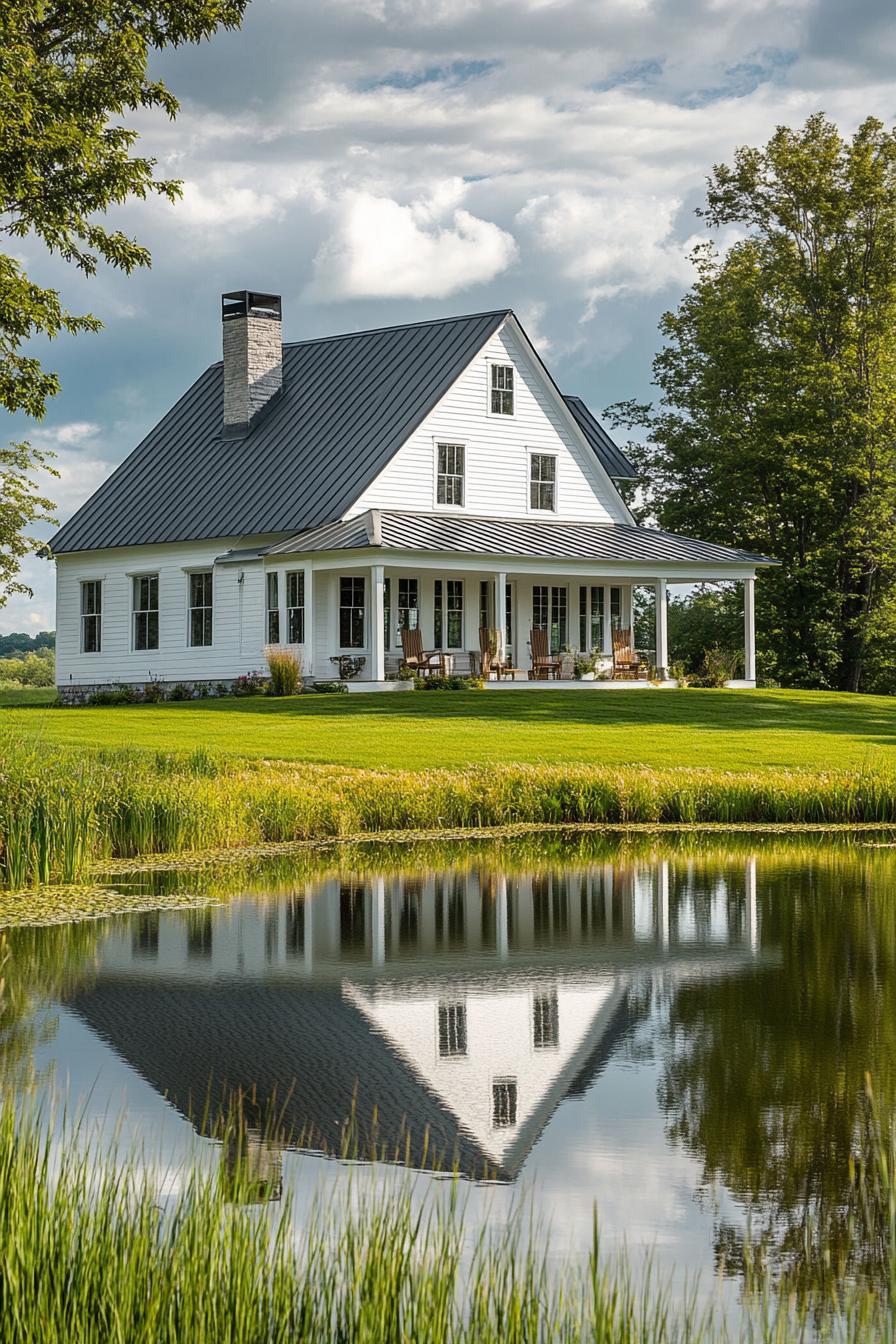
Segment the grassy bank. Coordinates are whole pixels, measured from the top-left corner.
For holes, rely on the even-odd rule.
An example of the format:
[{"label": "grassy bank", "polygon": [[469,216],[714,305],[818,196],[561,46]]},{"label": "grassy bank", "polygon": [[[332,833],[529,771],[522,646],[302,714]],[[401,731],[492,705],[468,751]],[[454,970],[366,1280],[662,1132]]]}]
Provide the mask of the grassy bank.
[{"label": "grassy bank", "polygon": [[0,882],[8,888],[81,881],[97,861],[135,856],[392,832],[414,832],[536,824],[705,823],[896,823],[896,771],[752,772],[541,765],[419,772],[377,771],[228,760],[198,749],[190,753],[104,752],[89,756],[64,750],[32,749],[7,738],[0,768]]},{"label": "grassy bank", "polygon": [[546,686],[537,690],[489,691],[454,694],[387,694],[210,700],[149,706],[60,710],[34,706],[0,709],[0,719],[27,740],[94,751],[97,747],[207,749],[249,759],[265,758],[357,767],[422,769],[519,764],[647,765],[656,768],[692,767],[730,770],[860,768],[869,764],[896,767],[896,702],[894,698],[800,691],[651,690],[555,691]]},{"label": "grassy bank", "polygon": [[885,1240],[894,1236],[893,1139],[882,1139],[871,1157],[863,1205],[869,1217],[854,1235],[884,1237],[882,1281],[794,1294],[754,1282],[739,1323],[731,1324],[715,1306],[680,1305],[626,1261],[608,1266],[600,1259],[597,1235],[586,1267],[551,1263],[549,1233],[515,1218],[506,1229],[470,1240],[465,1236],[461,1193],[447,1203],[415,1192],[410,1184],[382,1195],[351,1188],[318,1204],[295,1236],[288,1201],[268,1209],[251,1206],[255,1190],[246,1138],[234,1129],[222,1138],[230,1159],[214,1176],[193,1170],[168,1174],[177,1193],[166,1200],[137,1160],[102,1161],[70,1135],[54,1147],[30,1116],[18,1117],[8,1101],[0,1115],[0,1344],[97,1344],[113,1341],[129,1344],[298,1344],[336,1339],[345,1344],[550,1344],[703,1344],[704,1340],[797,1341],[812,1337],[811,1322],[824,1318],[828,1338],[852,1342],[892,1339],[893,1259]]}]

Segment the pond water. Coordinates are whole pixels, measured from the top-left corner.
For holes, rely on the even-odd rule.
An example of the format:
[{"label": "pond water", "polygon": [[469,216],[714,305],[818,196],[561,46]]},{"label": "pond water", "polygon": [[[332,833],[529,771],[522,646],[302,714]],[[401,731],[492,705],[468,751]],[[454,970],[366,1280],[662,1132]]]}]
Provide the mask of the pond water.
[{"label": "pond water", "polygon": [[811,1273],[842,1250],[849,1269],[876,1272],[876,1248],[846,1234],[854,1201],[849,1173],[867,1121],[864,1073],[890,1098],[896,1059],[896,850],[880,842],[807,838],[796,843],[742,835],[727,843],[578,840],[339,852],[198,875],[165,873],[123,877],[116,887],[229,896],[222,905],[9,932],[8,995],[0,1049],[3,1085],[46,1101],[61,1094],[103,1136],[138,1137],[173,1189],[187,1161],[228,1162],[214,1123],[223,1106],[238,1103],[248,1130],[258,1200],[277,1203],[288,1189],[299,1221],[314,1192],[352,1170],[354,1181],[388,1182],[409,1165],[425,1187],[448,1183],[424,1169],[455,1166],[462,1175],[470,1226],[502,1221],[522,1199],[552,1226],[552,1255],[588,1250],[596,1207],[605,1247],[649,1248],[657,1267],[741,1279],[744,1231],[763,1242],[772,1268]]}]

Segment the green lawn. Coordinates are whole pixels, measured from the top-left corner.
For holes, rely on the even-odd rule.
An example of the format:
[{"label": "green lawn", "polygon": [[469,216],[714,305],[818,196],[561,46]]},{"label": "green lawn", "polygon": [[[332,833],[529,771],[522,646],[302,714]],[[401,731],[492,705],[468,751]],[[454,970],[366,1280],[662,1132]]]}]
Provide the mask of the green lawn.
[{"label": "green lawn", "polygon": [[419,768],[503,762],[588,762],[608,764],[690,765],[737,769],[756,767],[859,767],[871,763],[896,765],[896,699],[817,692],[771,691],[640,691],[586,692],[545,690],[540,692],[371,694],[283,699],[226,699],[158,706],[64,710],[0,700],[0,724],[19,736],[86,747],[107,746],[190,749],[198,745],[239,755],[371,766]]}]

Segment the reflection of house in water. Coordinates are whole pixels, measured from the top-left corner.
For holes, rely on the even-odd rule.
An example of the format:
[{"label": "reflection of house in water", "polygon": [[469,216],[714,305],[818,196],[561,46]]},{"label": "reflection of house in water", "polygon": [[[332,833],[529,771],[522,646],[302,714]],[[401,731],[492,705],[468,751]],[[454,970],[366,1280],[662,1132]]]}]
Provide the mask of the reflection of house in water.
[{"label": "reflection of house in water", "polygon": [[687,867],[599,865],[582,870],[507,877],[490,871],[326,882],[267,902],[244,900],[224,909],[142,915],[120,925],[105,944],[95,986],[72,1003],[79,1015],[204,1133],[227,1097],[252,1097],[248,1122],[256,1133],[273,1129],[296,1146],[393,1158],[419,1165],[456,1160],[464,1173],[513,1178],[560,1100],[588,1087],[632,1021],[652,980],[728,972],[759,954],[754,861],[747,861],[742,886],[719,880],[708,886]]}]

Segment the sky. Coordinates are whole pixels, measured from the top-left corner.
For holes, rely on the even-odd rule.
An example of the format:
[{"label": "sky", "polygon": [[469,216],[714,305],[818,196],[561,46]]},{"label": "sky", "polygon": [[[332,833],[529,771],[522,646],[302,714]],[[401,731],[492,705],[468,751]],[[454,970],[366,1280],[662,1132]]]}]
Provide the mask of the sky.
[{"label": "sky", "polygon": [[[220,34],[199,47],[158,54],[153,66],[182,101],[178,119],[141,111],[131,121],[162,174],[184,181],[180,202],[134,202],[116,212],[114,222],[151,248],[153,269],[127,277],[107,269],[88,280],[26,239],[15,250],[35,282],[59,288],[68,308],[97,314],[105,330],[34,347],[63,383],[40,426],[8,416],[7,434],[55,450],[61,477],[47,484],[63,522],[140,440],[206,366],[220,358],[220,294],[245,287],[283,294],[285,340],[506,307],[514,308],[565,392],[581,394],[596,412],[618,399],[649,399],[660,315],[677,303],[693,277],[687,255],[707,231],[697,213],[713,163],[730,161],[736,145],[764,143],[778,124],[796,126],[821,109],[849,134],[867,114],[896,122],[896,25],[891,0],[253,0],[240,32]],[[53,629],[53,564],[33,557],[24,568],[34,598],[13,598],[0,612],[0,631]]]}]

